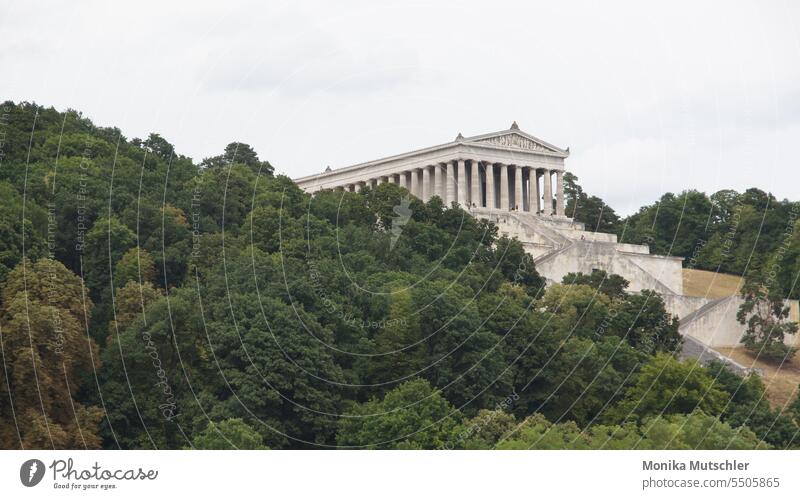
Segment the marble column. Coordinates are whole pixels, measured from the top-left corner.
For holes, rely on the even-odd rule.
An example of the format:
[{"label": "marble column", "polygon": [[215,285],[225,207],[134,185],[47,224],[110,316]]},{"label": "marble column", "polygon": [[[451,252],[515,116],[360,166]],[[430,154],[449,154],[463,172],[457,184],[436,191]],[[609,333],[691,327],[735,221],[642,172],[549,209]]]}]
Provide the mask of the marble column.
[{"label": "marble column", "polygon": [[432,187],[431,170],[429,166],[422,167],[422,199],[427,202],[431,198],[432,194]]},{"label": "marble column", "polygon": [[536,172],[535,168],[528,168],[528,194],[527,192],[528,200],[528,211],[532,213],[536,213],[537,209],[537,200],[536,196],[538,191],[537,186],[537,179]]},{"label": "marble column", "polygon": [[455,175],[455,166],[453,161],[447,162],[446,180],[445,178],[446,190],[446,196],[445,205],[449,208],[451,203],[456,200],[455,193],[455,184],[456,180]]},{"label": "marble column", "polygon": [[523,168],[519,165],[514,165],[514,180],[515,186],[514,199],[514,203],[513,207],[515,211],[523,211],[523,189],[522,182]]},{"label": "marble column", "polygon": [[353,185],[353,192],[359,192],[361,189],[361,184],[362,183],[358,182],[354,184]]},{"label": "marble column", "polygon": [[438,196],[444,201],[445,199],[443,177],[443,165],[437,163],[434,167],[434,183],[435,187],[433,193]]},{"label": "marble column", "polygon": [[494,171],[493,164],[487,161],[485,164],[486,194],[486,207],[492,209],[496,209],[496,196],[495,192]]},{"label": "marble column", "polygon": [[557,191],[556,210],[556,215],[561,216],[565,216],[565,202],[564,195],[563,174],[563,170],[556,170],[556,187]]},{"label": "marble column", "polygon": [[465,161],[464,159],[458,159],[458,177],[457,181],[458,183],[457,200],[461,206],[465,208],[468,206],[467,200],[467,179]]},{"label": "marble column", "polygon": [[523,201],[521,211],[529,212],[530,210],[531,187],[530,180],[530,167],[522,167],[523,175]]},{"label": "marble column", "polygon": [[405,188],[407,188],[407,172],[403,172],[399,174],[399,186]]},{"label": "marble column", "polygon": [[481,190],[479,168],[479,162],[476,160],[472,160],[471,169],[471,187],[470,206],[480,207],[482,205],[481,200]]},{"label": "marble column", "polygon": [[410,171],[410,186],[409,190],[412,195],[419,197],[419,179],[418,172],[415,168]]},{"label": "marble column", "polygon": [[551,174],[551,170],[544,170],[543,177],[544,200],[543,201],[543,214],[547,216],[551,216],[553,212],[552,205],[552,187],[551,183],[552,181]]},{"label": "marble column", "polygon": [[508,165],[504,164],[500,164],[500,204],[499,208],[506,211],[509,210],[509,194],[508,171]]},{"label": "marble column", "polygon": [[532,172],[533,177],[531,182],[534,182],[533,193],[535,197],[532,203],[531,209],[537,214],[539,214],[540,206],[541,194],[539,185],[539,181],[540,175],[538,169],[533,169]]}]

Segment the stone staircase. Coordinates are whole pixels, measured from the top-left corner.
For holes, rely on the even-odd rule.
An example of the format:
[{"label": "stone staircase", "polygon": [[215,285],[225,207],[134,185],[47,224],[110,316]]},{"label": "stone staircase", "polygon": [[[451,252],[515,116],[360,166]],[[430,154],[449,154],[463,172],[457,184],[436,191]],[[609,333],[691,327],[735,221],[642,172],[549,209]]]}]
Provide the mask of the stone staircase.
[{"label": "stone staircase", "polygon": [[699,308],[693,312],[685,316],[680,319],[681,325],[682,327],[686,326],[692,322],[696,320],[710,312],[716,307],[725,302],[729,301],[732,297],[724,297],[722,298],[714,299]]},{"label": "stone staircase", "polygon": [[574,241],[566,237],[558,231],[551,228],[539,221],[534,217],[526,216],[513,213],[509,213],[509,220],[512,220],[524,229],[526,233],[533,234],[537,234],[552,242],[553,246],[553,250],[534,259],[535,264],[541,263],[553,258],[569,249],[574,243]]},{"label": "stone staircase", "polygon": [[745,376],[751,373],[761,374],[759,369],[745,367],[745,366],[715,350],[696,338],[688,334],[687,330],[693,322],[698,320],[713,311],[718,307],[724,307],[728,306],[730,301],[736,299],[735,295],[721,298],[714,299],[680,319],[679,330],[683,339],[683,345],[682,350],[679,356],[683,359],[697,359],[702,365],[706,365],[715,360],[721,362],[734,372],[740,375]]},{"label": "stone staircase", "polygon": [[[472,214],[489,220],[495,223],[504,236],[520,238],[524,235],[529,242],[536,240],[539,247],[546,251],[533,259],[534,263],[538,265],[549,261],[577,246],[584,245],[614,247],[615,257],[625,259],[634,268],[654,284],[649,288],[666,295],[677,295],[676,291],[670,288],[648,270],[635,262],[633,258],[628,258],[625,251],[617,251],[617,242],[572,239],[550,226],[548,221],[528,214],[504,211],[473,209]],[[699,319],[719,306],[724,306],[731,297],[727,297],[713,300],[681,318],[679,329],[684,340],[679,357],[683,359],[697,359],[701,364],[706,365],[713,361],[720,361],[737,374],[744,375],[759,371],[744,366],[708,346],[699,340],[685,333],[686,326]]]},{"label": "stone staircase", "polygon": [[662,282],[663,281],[646,269],[641,266],[631,259],[626,257],[625,253],[617,252],[616,258],[626,258],[629,264],[638,269],[641,273],[645,275],[654,281],[656,285],[654,290],[662,294],[678,294]]},{"label": "stone staircase", "polygon": [[705,366],[709,364],[713,361],[718,361],[722,363],[732,371],[742,376],[748,375],[751,373],[761,374],[760,370],[746,367],[732,359],[723,355],[717,351],[710,348],[703,343],[690,336],[683,336],[683,342],[682,349],[679,356],[682,360],[691,359],[697,359],[701,365]]}]

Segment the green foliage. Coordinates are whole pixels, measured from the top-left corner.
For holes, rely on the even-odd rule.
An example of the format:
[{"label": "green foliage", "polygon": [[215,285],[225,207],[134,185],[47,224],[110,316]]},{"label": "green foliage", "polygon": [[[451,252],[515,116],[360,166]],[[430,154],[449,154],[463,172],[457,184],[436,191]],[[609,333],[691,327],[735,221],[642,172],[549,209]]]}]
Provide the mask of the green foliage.
[{"label": "green foliage", "polygon": [[565,213],[576,220],[585,224],[587,230],[602,232],[615,232],[619,229],[620,219],[614,210],[598,197],[587,195],[577,183],[578,177],[567,171],[563,176],[565,196],[566,200]]},{"label": "green foliage", "polygon": [[3,201],[0,205],[0,283],[4,280],[7,275],[20,261],[24,257],[35,260],[47,255],[47,215],[46,211],[34,203],[28,203],[25,207],[23,200],[14,187],[6,182],[0,182],[0,197]]},{"label": "green foliage", "polygon": [[[93,297],[100,297],[102,291],[109,289],[112,283],[123,286],[129,276],[123,275],[126,280],[119,283],[114,283],[112,272],[114,268],[128,250],[135,246],[136,236],[131,230],[120,222],[116,217],[99,219],[91,230],[87,232],[85,245],[86,263],[85,279],[87,287],[93,291]],[[129,265],[124,261],[123,270]]]},{"label": "green foliage", "polygon": [[406,288],[397,288],[392,291],[388,298],[390,303],[388,315],[375,336],[375,349],[380,355],[368,363],[369,374],[368,378],[378,383],[385,382],[388,375],[393,379],[403,379],[415,374],[425,367],[427,352],[419,322],[419,316],[415,313],[411,292]]},{"label": "green foliage", "polygon": [[120,285],[124,285],[131,281],[138,283],[146,283],[155,284],[156,272],[155,263],[150,253],[146,250],[135,247],[125,252],[116,264],[114,276],[114,281]]},{"label": "green foliage", "polygon": [[800,385],[797,386],[796,393],[795,397],[789,408],[789,412],[790,416],[794,419],[795,424],[800,427]]},{"label": "green foliage", "polygon": [[798,433],[798,425],[792,420],[791,409],[782,415],[780,410],[773,410],[767,401],[764,383],[758,375],[751,374],[743,378],[727,369],[722,363],[714,362],[708,368],[718,386],[722,387],[729,395],[728,401],[721,416],[722,420],[734,427],[749,427],[757,437],[776,448],[788,448],[792,446]]},{"label": "green foliage", "polygon": [[254,204],[253,199],[257,176],[251,169],[244,165],[234,163],[218,168],[205,168],[200,175],[193,180],[191,187],[196,199],[196,212],[201,221],[202,226],[211,228],[215,231],[220,230],[224,227],[233,232],[244,223],[250,210]]},{"label": "green foliage", "polygon": [[[128,327],[113,328],[108,345],[101,351],[102,369],[99,373],[100,393],[92,395],[98,398],[102,395],[106,410],[106,419],[101,429],[107,444],[128,448],[181,448],[190,444],[176,424],[187,408],[182,404],[188,389],[186,377],[193,374],[190,365],[203,357],[198,337],[203,331],[202,319],[195,313],[192,295],[187,291],[156,299],[142,312],[136,308],[140,286],[130,282],[121,293],[124,298],[130,293],[132,299],[130,305],[123,299],[123,311],[130,306],[129,313],[119,315],[118,320],[134,319]],[[184,334],[173,334],[181,330]]]},{"label": "green foliage", "polygon": [[269,448],[264,445],[262,436],[240,418],[233,418],[217,422],[209,421],[207,428],[193,438],[192,447],[199,450],[265,450]]},{"label": "green foliage", "polygon": [[640,243],[649,244],[652,253],[665,255],[690,256],[693,250],[706,239],[705,231],[708,215],[711,210],[711,203],[706,195],[698,191],[690,190],[677,195],[670,193],[663,195],[658,202],[642,208],[635,214],[624,220],[620,234],[622,242]]},{"label": "green foliage", "polygon": [[611,330],[622,332],[622,337],[633,347],[640,351],[650,354],[659,352],[674,353],[679,351],[683,341],[679,331],[679,322],[677,317],[669,314],[666,309],[663,299],[659,294],[651,290],[644,290],[640,293],[629,295],[622,301],[616,301],[612,321],[614,325]]},{"label": "green foliage", "polygon": [[123,287],[118,289],[115,294],[115,309],[114,318],[109,322],[108,333],[111,338],[116,338],[118,334],[124,331],[140,317],[145,317],[145,310],[161,296],[160,291],[155,288],[149,281],[142,284],[130,279]]},{"label": "green foliage", "polygon": [[574,422],[551,423],[539,413],[527,418],[509,435],[495,443],[497,449],[516,450],[576,450],[599,449],[609,450],[622,449],[681,449],[736,450],[769,448],[747,427],[734,428],[712,416],[705,415],[701,411],[689,414],[659,416],[645,420],[639,427],[629,423],[622,425],[596,425],[582,431]]},{"label": "green foliage", "polygon": [[501,409],[481,409],[476,416],[464,422],[462,429],[459,433],[455,442],[450,447],[455,449],[457,443],[462,447],[469,449],[489,449],[493,447],[507,436],[514,432],[517,426],[517,421],[513,414],[508,413]]},{"label": "green foliage", "polygon": [[[521,242],[501,236],[497,227],[435,197],[425,203],[389,182],[360,192],[324,191],[309,196],[244,143],[232,142],[220,154],[195,165],[159,133],[129,140],[116,128],[100,128],[76,111],[61,112],[29,103],[5,103],[9,111],[0,181],[0,283],[0,331],[5,369],[0,375],[0,446],[46,448],[307,448],[343,446],[381,448],[691,448],[758,447],[760,439],[777,448],[795,447],[797,408],[782,415],[768,405],[756,377],[741,379],[725,371],[682,363],[666,355],[680,348],[677,320],[666,313],[663,299],[655,292],[628,293],[625,279],[604,273],[572,274],[548,288]],[[762,191],[670,194],[622,222],[599,198],[585,194],[574,176],[565,175],[569,212],[591,229],[619,232],[623,240],[650,244],[653,250],[691,257],[698,268],[743,270],[752,254],[777,294],[797,296],[800,247],[796,221],[799,204],[777,201]],[[41,403],[29,386],[34,376],[45,389]]]},{"label": "green foliage", "polygon": [[693,362],[681,362],[667,354],[659,353],[643,366],[634,385],[629,388],[620,404],[610,411],[611,417],[617,420],[640,420],[650,415],[687,414],[700,409],[710,415],[718,415],[723,411],[729,395],[720,388],[708,372]]},{"label": "green foliage", "polygon": [[768,287],[771,283],[761,279],[760,272],[754,271],[747,275],[741,289],[741,294],[743,301],[737,312],[737,318],[739,322],[747,326],[742,342],[755,355],[770,361],[783,362],[790,359],[796,354],[797,349],[785,343],[786,335],[792,335],[798,332],[798,323],[788,320],[790,308],[785,303],[780,291],[774,287]]},{"label": "green foliage", "polygon": [[387,393],[382,400],[375,399],[356,405],[340,420],[337,435],[338,445],[366,448],[399,449],[430,449],[445,448],[456,436],[462,416],[447,400],[426,381],[415,379],[404,383]]},{"label": "green foliage", "polygon": [[567,273],[562,280],[562,284],[577,285],[587,285],[612,299],[617,298],[626,298],[626,292],[629,282],[619,275],[613,274],[609,275],[604,271],[596,269],[589,275],[581,273]]},{"label": "green foliage", "polygon": [[587,285],[572,285],[552,284],[538,303],[543,311],[551,315],[551,320],[558,329],[564,332],[565,336],[577,336],[583,338],[596,338],[602,336],[605,332],[604,324],[609,320],[610,316],[611,299]]},{"label": "green foliage", "polygon": [[233,164],[240,164],[245,166],[252,170],[256,174],[268,176],[272,176],[274,169],[267,161],[260,161],[258,155],[249,144],[238,142],[232,142],[226,146],[223,154],[204,159],[200,166],[210,169],[221,168]]},{"label": "green foliage", "polygon": [[704,414],[700,411],[689,414],[659,416],[645,421],[640,430],[647,442],[647,446],[642,448],[663,449],[688,449],[733,450],[762,449],[770,448],[767,444],[760,440],[755,433],[746,427],[735,428],[713,416]]},{"label": "green foliage", "polygon": [[529,449],[546,450],[577,449],[584,449],[589,448],[588,435],[583,434],[578,426],[573,422],[554,424],[547,420],[543,415],[537,413],[525,419],[519,427],[506,439],[498,443],[497,448],[503,450],[525,450]]},{"label": "green foliage", "polygon": [[103,413],[99,408],[83,404],[72,397],[81,386],[82,377],[96,367],[97,346],[86,334],[86,319],[91,316],[92,302],[86,297],[81,280],[57,261],[43,258],[33,263],[24,258],[8,275],[4,285],[0,310],[0,336],[4,369],[0,370],[0,397],[4,402],[0,407],[0,448],[42,449],[99,448],[101,443],[97,427]]},{"label": "green foliage", "polygon": [[[620,276],[595,269],[590,276],[580,273],[569,273],[562,279],[563,284],[572,286],[569,296],[562,296],[557,287],[552,291],[557,295],[549,298],[545,303],[558,303],[557,308],[574,306],[572,322],[580,315],[580,322],[591,324],[597,336],[612,332],[616,333],[633,347],[643,352],[651,354],[658,352],[676,352],[683,342],[678,330],[678,318],[667,313],[664,301],[659,294],[651,290],[644,290],[637,294],[629,294],[625,291],[629,283]],[[601,322],[597,320],[597,310],[606,316]],[[582,298],[578,299],[577,289],[582,289]],[[588,288],[594,289],[595,293],[590,298]]]},{"label": "green foliage", "polygon": [[547,417],[554,420],[569,419],[582,425],[590,422],[605,414],[619,403],[621,395],[630,384],[633,376],[638,370],[641,356],[625,343],[615,338],[605,338],[595,342],[585,338],[571,338],[561,343],[557,343],[550,356],[537,362],[541,366],[526,373],[530,385],[522,384],[515,387],[520,396],[514,411],[520,417],[536,412],[541,412]]},{"label": "green foliage", "polygon": [[693,190],[685,191],[679,194],[667,193],[654,204],[642,207],[638,212],[624,219],[618,226],[617,232],[621,242],[645,244],[649,245],[652,253],[685,257],[688,267],[744,275],[749,269],[760,268],[774,270],[775,286],[784,297],[800,299],[800,287],[793,284],[800,272],[800,230],[797,230],[800,213],[800,203],[786,200],[776,200],[771,194],[752,188],[742,193],[731,190],[718,191],[710,196]]}]

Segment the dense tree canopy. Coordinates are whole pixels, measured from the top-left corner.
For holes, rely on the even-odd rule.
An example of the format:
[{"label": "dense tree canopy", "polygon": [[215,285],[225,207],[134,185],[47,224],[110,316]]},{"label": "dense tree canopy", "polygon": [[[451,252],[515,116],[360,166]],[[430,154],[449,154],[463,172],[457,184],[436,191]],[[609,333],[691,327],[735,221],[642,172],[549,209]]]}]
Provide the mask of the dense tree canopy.
[{"label": "dense tree canopy", "polygon": [[563,177],[565,196],[566,200],[565,213],[576,220],[585,224],[587,230],[602,232],[614,232],[620,223],[620,219],[613,209],[597,196],[588,195],[577,182],[579,178],[568,171]]},{"label": "dense tree canopy", "polygon": [[[797,402],[786,412],[770,407],[756,378],[740,378],[719,366],[706,367],[678,361],[678,324],[656,292],[630,293],[623,278],[603,273],[573,274],[548,287],[521,242],[501,236],[497,227],[435,197],[424,203],[393,183],[355,192],[323,191],[310,197],[245,143],[231,142],[220,154],[195,163],[158,134],[128,140],[118,129],[98,127],[79,113],[8,101],[9,117],[0,171],[0,341],[0,445],[7,448],[274,448],[697,448],[797,448]],[[761,191],[669,194],[622,221],[601,199],[585,194],[574,176],[567,176],[568,211],[591,229],[618,232],[624,241],[650,244],[654,251],[695,258],[697,267],[738,272],[758,260],[760,270],[782,269],[770,283],[785,296],[795,295],[800,239],[789,220],[798,203],[779,202]]]},{"label": "dense tree canopy", "polygon": [[233,418],[216,423],[212,421],[208,425],[205,430],[195,436],[192,443],[192,448],[204,450],[263,450],[269,448],[263,445],[263,439],[260,434],[247,425],[243,420],[237,418]]},{"label": "dense tree canopy", "polygon": [[653,253],[685,257],[687,267],[730,273],[742,276],[755,269],[761,269],[767,276],[775,269],[775,288],[783,297],[800,298],[800,288],[797,284],[797,277],[800,272],[800,201],[776,200],[771,194],[752,188],[741,193],[731,190],[718,191],[710,196],[694,190],[685,191],[679,194],[667,193],[652,205],[644,206],[636,213],[622,220],[615,228],[622,242],[648,244]]},{"label": "dense tree canopy", "polygon": [[75,399],[85,375],[96,367],[97,345],[85,334],[92,307],[81,281],[60,263],[54,260],[43,258],[34,263],[25,259],[5,278],[0,309],[3,369],[0,373],[0,393],[3,399],[0,412],[3,423],[0,429],[0,444],[4,448],[98,448],[101,442],[96,428],[103,414],[100,408],[84,404]]}]

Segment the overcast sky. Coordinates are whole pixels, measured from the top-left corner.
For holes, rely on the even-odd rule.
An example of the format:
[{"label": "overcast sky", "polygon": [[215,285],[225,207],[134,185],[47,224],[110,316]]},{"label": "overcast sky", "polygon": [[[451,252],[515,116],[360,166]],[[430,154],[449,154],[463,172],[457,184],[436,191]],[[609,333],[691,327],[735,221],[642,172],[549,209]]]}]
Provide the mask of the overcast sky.
[{"label": "overcast sky", "polygon": [[216,6],[180,5],[141,1],[76,4],[72,2],[0,2],[0,97],[80,110],[97,124],[120,127],[128,138],[158,132],[194,160],[220,153],[226,144],[235,140],[249,143],[280,172],[295,177],[453,140],[457,134],[474,135],[508,128],[514,119],[525,131],[573,152],[566,164],[587,191],[600,196],[621,213],[628,213],[666,192],[694,188],[710,193],[722,188],[760,187],[782,198],[800,199],[800,6],[796,1],[716,3],[668,1],[658,8],[641,2],[497,2],[366,1],[220,3]]}]

